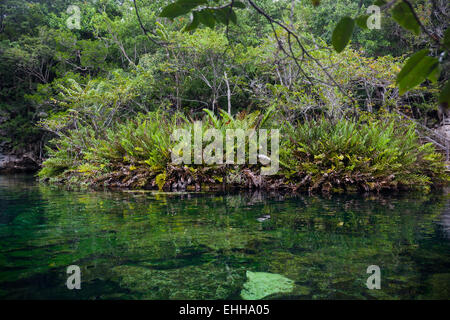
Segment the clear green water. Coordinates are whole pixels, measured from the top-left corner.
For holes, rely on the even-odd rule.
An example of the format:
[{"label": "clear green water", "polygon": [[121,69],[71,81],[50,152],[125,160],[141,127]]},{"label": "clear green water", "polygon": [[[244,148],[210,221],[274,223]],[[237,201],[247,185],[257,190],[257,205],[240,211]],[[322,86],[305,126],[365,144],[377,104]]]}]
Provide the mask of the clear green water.
[{"label": "clear green water", "polygon": [[[0,177],[0,299],[238,299],[246,279],[246,271],[275,273],[296,281],[292,292],[271,295],[267,298],[285,299],[450,299],[450,241],[448,197],[441,193],[428,195],[418,194],[387,195],[382,197],[361,195],[322,197],[267,195],[246,193],[236,194],[175,194],[131,192],[74,192],[35,184],[32,177]],[[66,283],[68,265],[79,265],[82,272],[81,290],[67,290]],[[368,265],[378,265],[381,269],[381,290],[369,290],[366,286]],[[270,215],[270,220],[258,221],[263,215]]]}]

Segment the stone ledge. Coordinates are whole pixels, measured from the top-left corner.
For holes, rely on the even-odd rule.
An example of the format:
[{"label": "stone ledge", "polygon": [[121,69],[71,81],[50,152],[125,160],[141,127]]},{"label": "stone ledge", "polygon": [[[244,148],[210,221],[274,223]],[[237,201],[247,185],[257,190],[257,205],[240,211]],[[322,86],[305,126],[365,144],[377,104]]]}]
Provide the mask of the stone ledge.
[{"label": "stone ledge", "polygon": [[19,156],[15,155],[6,155],[0,154],[0,173],[12,173],[29,172],[33,172],[38,170],[40,166],[38,162],[34,158],[31,154],[24,154]]}]

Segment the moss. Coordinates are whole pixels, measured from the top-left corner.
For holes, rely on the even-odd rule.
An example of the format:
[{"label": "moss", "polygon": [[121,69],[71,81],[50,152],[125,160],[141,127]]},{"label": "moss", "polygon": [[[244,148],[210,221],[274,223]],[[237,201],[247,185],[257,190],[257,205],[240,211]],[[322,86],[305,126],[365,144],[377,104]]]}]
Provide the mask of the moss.
[{"label": "moss", "polygon": [[166,174],[165,172],[156,176],[156,177],[155,181],[157,186],[160,191],[164,189],[163,188],[166,182]]}]

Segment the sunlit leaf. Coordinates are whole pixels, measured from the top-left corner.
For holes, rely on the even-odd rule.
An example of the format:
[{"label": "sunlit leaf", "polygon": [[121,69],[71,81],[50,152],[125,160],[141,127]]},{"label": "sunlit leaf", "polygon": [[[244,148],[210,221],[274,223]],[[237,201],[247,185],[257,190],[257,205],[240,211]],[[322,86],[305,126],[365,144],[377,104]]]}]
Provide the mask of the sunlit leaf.
[{"label": "sunlit leaf", "polygon": [[351,18],[347,16],[348,17],[343,17],[338,23],[335,28],[332,35],[332,42],[333,46],[338,53],[342,52],[348,43],[352,35],[354,27],[354,20]]}]

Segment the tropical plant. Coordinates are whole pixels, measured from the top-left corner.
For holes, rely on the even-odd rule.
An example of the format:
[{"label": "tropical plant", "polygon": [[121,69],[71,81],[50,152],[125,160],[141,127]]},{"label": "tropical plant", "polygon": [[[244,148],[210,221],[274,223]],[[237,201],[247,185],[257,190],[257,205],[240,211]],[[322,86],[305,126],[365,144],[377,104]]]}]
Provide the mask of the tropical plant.
[{"label": "tropical plant", "polygon": [[431,143],[421,144],[415,130],[415,125],[395,118],[391,116],[386,119],[373,119],[373,115],[360,118],[359,122],[343,119],[331,122],[323,118],[308,121],[297,126],[286,124],[286,133],[289,138],[285,145],[281,147],[283,151],[281,158],[287,165],[287,175],[297,182],[301,181],[299,187],[311,190],[321,190],[330,191],[341,188],[355,187],[362,190],[380,190],[384,188],[399,188],[408,186],[428,188],[432,181],[444,181],[448,179],[444,172],[443,156],[436,151]]}]

